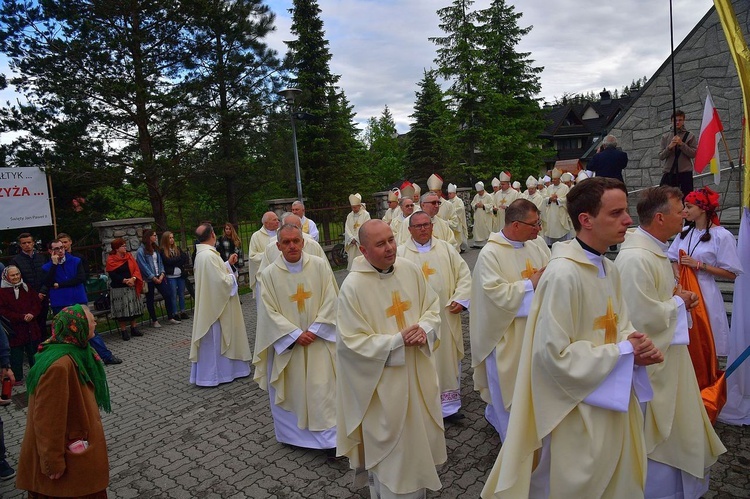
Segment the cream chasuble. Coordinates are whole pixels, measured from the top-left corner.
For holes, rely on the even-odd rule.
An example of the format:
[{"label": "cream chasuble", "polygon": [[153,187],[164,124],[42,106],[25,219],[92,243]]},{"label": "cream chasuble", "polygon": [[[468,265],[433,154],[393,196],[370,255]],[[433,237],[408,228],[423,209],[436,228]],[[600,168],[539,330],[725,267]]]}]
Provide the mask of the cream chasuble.
[{"label": "cream chasuble", "polygon": [[497,209],[493,221],[493,232],[499,232],[505,226],[505,208],[518,198],[519,194],[516,190],[509,187],[506,191],[500,190],[493,193],[494,205]]},{"label": "cream chasuble", "polygon": [[[333,279],[333,284],[335,292],[338,293],[338,285],[332,273],[332,270],[327,256],[320,244],[307,234],[303,233],[304,244],[303,249],[304,253],[318,257],[324,260],[328,265],[329,269],[331,269],[331,275]],[[281,255],[281,252],[276,245],[277,239],[275,236],[265,249],[259,268],[259,274]]]},{"label": "cream chasuble", "polygon": [[403,223],[405,219],[401,211],[398,215],[393,218],[389,224],[391,228],[395,238],[397,239],[400,231],[400,228]]},{"label": "cream chasuble", "polygon": [[271,234],[263,227],[262,227],[252,235],[249,243],[248,256],[249,285],[251,289],[254,289],[261,262],[266,248],[272,237],[275,237],[275,231]]},{"label": "cream chasuble", "polygon": [[[358,258],[342,286],[337,309],[337,454],[347,456],[353,469],[373,472],[388,489],[399,494],[410,493],[425,488],[437,491],[441,486],[435,467],[447,460],[438,381],[431,350],[440,346],[435,334],[440,331],[439,296],[428,286],[420,268],[403,258],[397,258],[392,273],[380,274],[363,258]],[[412,324],[419,324],[428,334],[428,343],[418,347],[405,347],[399,331]]]},{"label": "cream chasuble", "polygon": [[468,231],[466,215],[465,205],[463,200],[458,195],[447,201],[453,204],[459,223],[458,230],[454,230],[454,236],[459,244],[459,245],[463,245],[467,244],[468,238]]},{"label": "cream chasuble", "polygon": [[460,362],[464,355],[464,345],[461,324],[461,314],[452,314],[447,309],[453,301],[468,303],[471,289],[471,273],[467,264],[455,249],[444,241],[432,238],[429,251],[420,253],[411,238],[406,244],[398,247],[397,254],[417,265],[433,290],[438,294],[440,302],[440,346],[433,352],[441,391],[442,394],[459,390]]},{"label": "cream chasuble", "polygon": [[534,194],[528,194],[528,190],[518,197],[531,201],[542,213],[544,207],[545,201],[545,197],[537,190]]},{"label": "cream chasuble", "polygon": [[396,209],[392,208],[388,208],[385,213],[382,219],[385,223],[390,224],[394,217],[395,212],[396,214]]},{"label": "cream chasuble", "polygon": [[[703,480],[706,471],[726,450],[714,430],[706,413],[688,350],[687,344],[672,344],[677,323],[678,303],[672,298],[675,282],[672,268],[665,252],[651,236],[639,229],[628,234],[616,259],[616,265],[622,277],[623,294],[630,310],[638,312],[631,314],[632,323],[637,330],[646,333],[664,355],[664,362],[647,367],[654,394],[653,400],[647,403],[645,414],[645,439],[649,458],[684,471]],[[683,305],[679,310],[681,314],[685,314]]]},{"label": "cream chasuble", "polygon": [[474,386],[484,401],[491,405],[486,362],[486,358],[495,350],[495,363],[505,410],[510,410],[527,319],[516,316],[527,294],[526,280],[535,272],[548,264],[550,252],[542,237],[523,243],[523,247],[517,249],[500,233],[493,233],[479,255],[474,269],[471,294],[472,308],[470,315],[470,341],[472,357]]},{"label": "cream chasuble", "polygon": [[[453,233],[447,223],[437,215],[431,219],[433,226],[433,237],[447,242],[451,245],[455,247],[455,239]],[[408,229],[410,217],[407,217],[399,227],[399,233],[395,235],[399,246],[404,244],[411,239],[411,234]]]},{"label": "cream chasuble", "polygon": [[352,211],[351,210],[347,216],[345,224],[344,243],[348,258],[347,263],[347,270],[351,270],[354,259],[361,254],[359,247],[359,239],[358,232],[362,224],[371,218],[369,213],[362,206],[357,214]]},{"label": "cream chasuble", "polygon": [[[485,195],[476,194],[473,199],[471,205],[474,215],[474,221],[472,233],[474,242],[484,243],[487,239],[492,231],[493,218],[494,218],[492,210],[494,206],[494,200],[492,195],[485,191]],[[477,204],[481,202],[484,208],[478,208]]]},{"label": "cream chasuble", "polygon": [[[554,239],[558,239],[568,235],[573,226],[566,208],[566,196],[570,189],[565,184],[561,183],[558,186],[550,185],[547,189],[547,193],[544,210],[542,210],[542,215],[544,226],[544,236]],[[557,194],[558,198],[556,202],[550,202],[549,197],[554,194]]]},{"label": "cream chasuble", "polygon": [[229,359],[247,361],[252,359],[247,333],[238,295],[230,296],[235,285],[235,279],[214,247],[206,244],[198,244],[194,265],[195,285],[196,295],[190,354],[189,359],[197,363],[200,341],[216,321],[220,321],[221,331],[221,355]]},{"label": "cream chasuble", "polygon": [[277,257],[260,275],[262,305],[259,309],[253,363],[255,367],[254,379],[264,391],[268,391],[269,382],[275,390],[275,404],[297,415],[297,427],[321,432],[336,425],[335,405],[335,343],[319,338],[306,347],[294,343],[282,353],[275,353],[269,380],[267,365],[269,350],[274,348],[274,343],[297,330],[306,331],[315,323],[335,325],[336,293],[332,285],[332,271],[325,260],[302,252],[302,272],[291,273],[285,264],[282,256]]},{"label": "cream chasuble", "polygon": [[482,492],[482,498],[499,497],[528,498],[535,457],[544,437],[549,438],[549,489],[556,498],[642,498],[646,476],[646,455],[643,434],[643,416],[629,380],[624,388],[631,392],[627,413],[606,409],[584,402],[585,398],[598,388],[618,363],[621,350],[615,342],[624,340],[634,330],[628,319],[624,299],[620,292],[620,277],[613,263],[603,257],[604,278],[599,277],[599,268],[591,262],[576,239],[554,245],[551,259],[537,287],[528,318],[512,405],[508,434]]},{"label": "cream chasuble", "polygon": [[446,223],[453,234],[455,248],[460,251],[460,247],[461,241],[459,232],[460,230],[460,221],[454,205],[451,201],[439,194],[441,202],[437,216],[446,222]]}]

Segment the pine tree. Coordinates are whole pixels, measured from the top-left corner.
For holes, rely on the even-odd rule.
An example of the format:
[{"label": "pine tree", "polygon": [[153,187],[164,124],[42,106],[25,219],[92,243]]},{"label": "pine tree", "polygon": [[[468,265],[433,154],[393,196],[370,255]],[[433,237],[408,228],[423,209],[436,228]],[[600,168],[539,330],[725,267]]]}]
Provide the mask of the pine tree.
[{"label": "pine tree", "polygon": [[320,15],[321,11],[316,0],[293,0],[291,33],[297,38],[286,43],[289,49],[286,65],[294,76],[292,85],[302,90],[298,108],[314,116],[314,120],[298,123],[297,130],[300,166],[303,180],[303,194],[315,200],[330,199],[332,193],[340,193],[343,198],[348,189],[359,189],[362,182],[366,181],[366,176],[361,166],[363,148],[357,139],[358,131],[354,122],[354,113],[343,91],[336,86],[340,77],[331,73],[329,65],[331,58]]},{"label": "pine tree", "polygon": [[382,190],[396,183],[403,178],[405,163],[405,149],[398,135],[394,118],[386,104],[380,118],[370,117],[365,132],[365,142],[368,147],[368,158],[372,175],[377,181],[375,189]]},{"label": "pine tree", "polygon": [[413,114],[409,116],[414,120],[411,124],[408,136],[407,151],[408,166],[406,177],[417,182],[424,182],[433,173],[437,173],[445,178],[458,175],[461,180],[465,180],[461,172],[457,172],[452,145],[455,139],[454,124],[444,93],[437,81],[436,71],[431,70],[425,70],[423,79],[418,83],[420,89],[416,93],[416,100]]}]

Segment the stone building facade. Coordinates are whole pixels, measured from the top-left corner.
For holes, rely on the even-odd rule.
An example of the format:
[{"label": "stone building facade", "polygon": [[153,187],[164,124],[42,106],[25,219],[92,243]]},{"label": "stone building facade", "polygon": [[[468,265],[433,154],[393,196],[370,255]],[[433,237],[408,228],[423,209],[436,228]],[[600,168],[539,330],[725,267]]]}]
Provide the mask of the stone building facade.
[{"label": "stone building facade", "polygon": [[[717,13],[713,6],[675,51],[675,73],[676,107],[686,112],[686,128],[698,136],[708,87],[723,124],[727,144],[735,166],[740,164],[739,152],[742,129],[742,94],[736,69]],[[647,83],[640,95],[615,124],[611,133],[618,138],[618,144],[629,156],[628,167],[623,171],[626,184],[631,192],[658,184],[662,174],[661,162],[658,157],[661,136],[671,129],[672,99],[671,61],[669,57]],[[741,196],[742,169],[729,170],[729,161],[724,147],[720,144],[721,184],[716,186],[710,173],[695,176],[695,188],[707,185],[721,193],[723,207],[738,206]],[[746,40],[750,39],[750,3],[746,0],[733,0],[732,4]],[[638,196],[631,196],[631,206],[635,204]]]}]

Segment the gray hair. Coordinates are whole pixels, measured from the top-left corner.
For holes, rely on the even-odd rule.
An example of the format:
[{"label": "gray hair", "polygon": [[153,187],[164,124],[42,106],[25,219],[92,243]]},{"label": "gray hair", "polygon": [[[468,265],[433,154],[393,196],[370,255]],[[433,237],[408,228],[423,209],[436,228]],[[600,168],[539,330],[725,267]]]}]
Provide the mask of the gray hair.
[{"label": "gray hair", "polygon": [[300,206],[303,210],[305,208],[303,203],[301,201],[297,200],[292,203],[292,207],[296,206]]},{"label": "gray hair", "polygon": [[422,203],[426,201],[427,197],[431,197],[433,196],[439,199],[440,199],[440,196],[435,192],[429,191],[421,196],[420,201],[420,203]]},{"label": "gray hair", "polygon": [[614,136],[610,134],[605,137],[602,141],[603,146],[606,147],[617,147],[617,138]]}]

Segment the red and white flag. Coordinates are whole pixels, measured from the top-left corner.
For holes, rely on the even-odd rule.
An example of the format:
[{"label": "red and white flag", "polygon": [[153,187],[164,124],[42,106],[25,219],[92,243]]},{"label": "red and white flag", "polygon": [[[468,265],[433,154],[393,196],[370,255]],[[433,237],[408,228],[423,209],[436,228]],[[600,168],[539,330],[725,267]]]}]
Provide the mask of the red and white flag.
[{"label": "red and white flag", "polygon": [[706,166],[710,165],[710,170],[714,175],[714,181],[717,186],[720,182],[720,167],[718,145],[723,127],[717,111],[715,107],[710,92],[707,88],[707,93],[700,131],[699,140],[694,163],[695,169],[698,173],[702,173]]}]

